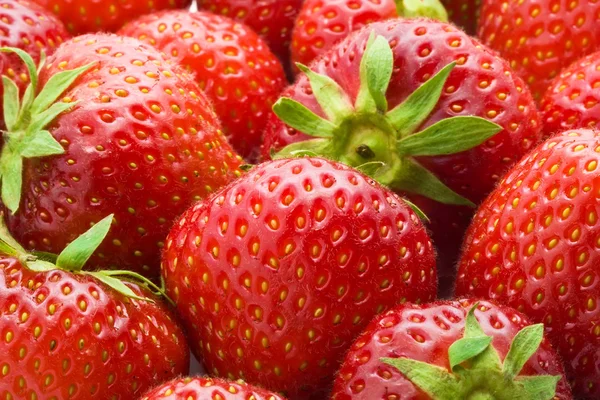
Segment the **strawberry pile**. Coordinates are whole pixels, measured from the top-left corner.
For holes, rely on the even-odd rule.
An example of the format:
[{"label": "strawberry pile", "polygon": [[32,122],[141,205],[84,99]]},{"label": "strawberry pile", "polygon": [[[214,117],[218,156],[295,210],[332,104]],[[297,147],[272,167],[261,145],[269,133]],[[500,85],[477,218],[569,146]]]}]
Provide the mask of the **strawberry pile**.
[{"label": "strawberry pile", "polygon": [[600,1],[593,0],[249,0],[0,0],[0,400],[285,400],[543,400],[600,399],[600,43]]}]

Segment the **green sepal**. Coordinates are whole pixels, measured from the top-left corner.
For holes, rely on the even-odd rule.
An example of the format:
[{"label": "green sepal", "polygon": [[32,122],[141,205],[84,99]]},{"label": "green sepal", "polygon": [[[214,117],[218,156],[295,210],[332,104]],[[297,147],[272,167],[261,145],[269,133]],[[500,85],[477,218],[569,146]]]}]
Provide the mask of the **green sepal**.
[{"label": "green sepal", "polygon": [[523,387],[526,393],[525,399],[551,400],[555,397],[557,385],[561,378],[560,376],[543,375],[539,376],[516,377],[515,381]]},{"label": "green sepal", "polygon": [[32,250],[31,253],[34,256],[38,259],[44,261],[51,262],[49,263],[55,264],[58,257],[58,255],[56,254],[42,251]]},{"label": "green sepal", "polygon": [[6,224],[3,212],[0,212],[0,246],[2,246],[0,253],[11,256],[20,256],[26,254],[27,252],[11,235]]},{"label": "green sepal", "polygon": [[449,362],[452,370],[457,366],[470,359],[480,354],[489,347],[492,341],[492,337],[482,336],[484,337],[463,338],[455,342],[450,346],[448,354],[449,354]]},{"label": "green sepal", "polygon": [[73,241],[60,253],[57,259],[56,264],[59,268],[70,271],[80,271],[105,238],[109,231],[113,220],[113,215],[111,214],[97,223],[86,232]]},{"label": "green sepal", "polygon": [[46,64],[47,58],[47,56],[44,50],[42,49],[40,52],[40,60],[37,67],[37,72],[38,76],[41,74],[42,70]]},{"label": "green sepal", "polygon": [[46,272],[54,270],[58,269],[57,268],[55,264],[50,262],[38,259],[36,260],[26,262],[26,265],[29,270],[36,272]]},{"label": "green sepal", "polygon": [[313,137],[333,137],[335,131],[337,127],[329,121],[317,115],[302,104],[294,100],[287,98],[281,98],[273,105],[273,111],[283,122],[297,130]]},{"label": "green sepal", "polygon": [[393,54],[388,42],[383,36],[376,36],[373,32],[368,41],[367,46],[360,65],[360,87],[356,102],[356,108],[357,112],[370,113],[378,111],[382,113],[386,112],[388,108],[386,94],[392,74],[394,65]]},{"label": "green sepal", "polygon": [[34,92],[37,90],[38,80],[37,68],[33,59],[29,54],[21,49],[12,47],[0,47],[0,52],[9,53],[14,53],[18,55],[24,63],[28,71],[30,82]]},{"label": "green sepal", "polygon": [[[489,346],[470,360],[471,368],[484,368],[501,370],[501,361],[497,351],[491,346]],[[479,307],[479,303],[475,303],[470,309],[467,314],[465,323],[464,338],[468,339],[475,338],[488,337],[481,327],[475,316],[475,312]]]},{"label": "green sepal", "polygon": [[[147,278],[138,273],[132,271],[124,270],[108,270],[103,272],[104,276],[116,277],[118,276],[123,277],[127,277],[139,282],[155,295],[164,297],[170,304],[174,306],[175,304],[171,298],[167,295],[164,286],[162,282],[160,287]],[[150,298],[147,300],[153,302]]]},{"label": "green sepal", "polygon": [[323,139],[313,139],[305,141],[293,143],[285,147],[274,155],[272,158],[277,159],[306,156],[321,156],[329,152],[330,141]]},{"label": "green sepal", "polygon": [[385,167],[385,163],[380,161],[374,161],[372,162],[368,162],[355,167],[355,169],[370,177],[374,177],[381,168]]},{"label": "green sepal", "polygon": [[57,117],[64,112],[69,110],[79,103],[78,102],[66,103],[60,102],[54,104],[41,113],[32,116],[32,118],[27,130],[27,132],[35,132],[43,129],[47,126]]},{"label": "green sepal", "polygon": [[109,287],[121,294],[129,298],[130,298],[142,301],[154,302],[153,300],[148,298],[139,296],[135,294],[136,293],[122,281],[119,279],[112,276],[105,274],[109,271],[97,271],[95,272],[85,272],[84,274],[91,276],[100,281]]},{"label": "green sepal", "polygon": [[28,140],[27,146],[24,146],[20,154],[21,157],[28,158],[44,157],[47,156],[63,154],[64,153],[64,149],[47,130],[42,130],[34,133],[29,141]]},{"label": "green sepal", "polygon": [[396,0],[398,15],[406,18],[427,17],[444,22],[448,22],[448,13],[440,0]]},{"label": "green sepal", "polygon": [[543,340],[544,328],[544,324],[537,324],[525,327],[516,334],[512,342],[508,353],[505,358],[503,366],[503,373],[507,379],[514,379],[520,372],[526,363],[535,353]]},{"label": "green sepal", "polygon": [[4,205],[14,214],[17,210],[19,208],[21,196],[22,180],[23,162],[22,157],[19,153],[11,151],[8,143],[5,142],[0,157],[1,198]]},{"label": "green sepal", "polygon": [[403,197],[402,199],[415,213],[421,220],[426,222],[429,223],[431,222],[429,218],[424,211],[420,209],[417,205],[413,203],[409,200],[408,199]]},{"label": "green sepal", "polygon": [[19,109],[20,105],[19,90],[15,82],[6,76],[2,76],[3,86],[3,99],[4,119],[7,131],[9,131],[13,129],[18,119]]}]

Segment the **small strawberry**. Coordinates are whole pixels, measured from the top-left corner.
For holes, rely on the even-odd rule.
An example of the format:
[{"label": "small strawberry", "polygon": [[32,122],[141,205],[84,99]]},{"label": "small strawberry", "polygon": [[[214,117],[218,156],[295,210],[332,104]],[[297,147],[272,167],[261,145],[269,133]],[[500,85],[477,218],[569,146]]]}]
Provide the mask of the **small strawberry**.
[{"label": "small strawberry", "polygon": [[112,35],[85,35],[65,42],[48,61],[38,77],[33,62],[29,57],[26,64],[33,79],[19,110],[17,88],[11,89],[9,102],[12,106],[4,111],[9,131],[5,132],[0,165],[3,204],[13,213],[8,218],[9,228],[16,238],[28,248],[55,253],[105,215],[115,213],[115,226],[90,263],[90,267],[127,268],[157,278],[161,246],[173,220],[191,204],[238,176],[240,160],[223,138],[219,123],[208,100],[191,78],[154,49],[136,40]]},{"label": "small strawberry", "polygon": [[215,14],[227,16],[242,22],[250,27],[264,38],[273,52],[285,63],[289,58],[289,50],[291,33],[298,13],[302,4],[303,0],[198,0],[198,7],[209,11]]},{"label": "small strawberry", "polygon": [[188,372],[189,352],[183,333],[177,325],[169,309],[140,285],[119,280],[118,276],[140,279],[139,275],[125,271],[111,271],[83,272],[82,267],[98,245],[103,241],[111,225],[112,216],[108,216],[70,244],[52,263],[38,259],[29,254],[9,236],[3,222],[0,228],[0,345],[0,398],[16,400],[45,399],[135,399],[156,384]]},{"label": "small strawberry", "polygon": [[474,35],[476,31],[480,7],[482,0],[440,0],[446,9],[449,17],[451,21],[463,29],[470,35]]},{"label": "small strawberry", "polygon": [[600,45],[600,25],[597,21],[600,17],[600,2],[593,0],[564,1],[550,0],[483,0],[479,19],[478,34],[484,44],[499,52],[501,56],[508,60],[511,66],[530,87],[537,102],[553,80],[561,70],[579,58],[596,50]]},{"label": "small strawberry", "polygon": [[122,0],[106,3],[95,0],[33,0],[58,16],[74,36],[90,32],[115,32],[126,23],[139,16],[165,9],[188,8],[193,0]]},{"label": "small strawberry", "polygon": [[544,322],[549,338],[566,362],[566,369],[575,394],[581,398],[600,399],[600,286],[598,282],[600,274],[600,237],[598,201],[600,186],[598,167],[600,160],[600,133],[583,129],[567,132],[554,136],[534,150],[512,169],[481,207],[468,231],[459,268],[455,294],[489,298],[509,305],[528,315],[534,322]]},{"label": "small strawberry", "polygon": [[174,226],[167,240],[162,265],[163,278],[190,335],[193,351],[211,374],[245,380],[288,395],[292,399],[322,399],[345,350],[372,317],[399,302],[432,300],[435,296],[437,280],[432,244],[421,221],[400,198],[359,173],[339,163],[317,158],[302,158],[272,161],[258,166],[223,190],[188,210]]},{"label": "small strawberry", "polygon": [[543,126],[543,132],[547,136],[569,129],[586,128],[595,128],[600,121],[600,97],[597,92],[600,85],[600,52],[596,52],[577,61],[567,68],[554,80],[542,99],[541,105]]},{"label": "small strawberry", "polygon": [[396,307],[373,320],[350,349],[336,379],[331,400],[370,400],[375,399],[398,400],[516,399],[531,400],[572,399],[559,356],[543,337],[543,324],[531,325],[525,316],[508,307],[486,302],[474,303],[468,300],[440,302],[422,305],[406,304]]},{"label": "small strawberry", "polygon": [[[0,47],[11,47],[20,49],[28,53],[33,59],[35,63],[39,63],[42,51],[47,55],[52,54],[58,45],[70,37],[63,24],[47,10],[29,0],[1,0],[0,5]],[[18,56],[10,53],[0,53],[0,74],[14,81],[20,90],[24,90],[29,82],[29,77],[27,70]],[[3,117],[3,104],[0,100],[0,130],[5,128]],[[0,88],[0,98],[2,96],[4,84]]]},{"label": "small strawberry", "polygon": [[144,16],[127,25],[118,32],[122,35],[135,37],[156,47],[173,58],[191,73],[195,74],[198,84],[210,98],[221,121],[225,134],[232,145],[241,155],[250,159],[256,158],[266,120],[272,106],[285,84],[286,78],[281,64],[261,38],[245,25],[224,17],[205,12],[191,13],[187,11],[168,11]]},{"label": "small strawberry", "polygon": [[355,0],[351,1],[343,0],[305,0],[296,21],[292,35],[291,53],[292,61],[308,64],[316,57],[324,53],[350,33],[359,29],[370,23],[400,16],[408,17],[427,16],[440,20],[447,21],[448,17],[444,8],[438,0]]},{"label": "small strawberry", "polygon": [[211,378],[198,377],[194,378],[181,378],[166,383],[152,390],[140,399],[143,400],[181,400],[185,399],[212,400],[285,400],[281,396],[263,389],[252,386],[242,382],[232,382]]}]

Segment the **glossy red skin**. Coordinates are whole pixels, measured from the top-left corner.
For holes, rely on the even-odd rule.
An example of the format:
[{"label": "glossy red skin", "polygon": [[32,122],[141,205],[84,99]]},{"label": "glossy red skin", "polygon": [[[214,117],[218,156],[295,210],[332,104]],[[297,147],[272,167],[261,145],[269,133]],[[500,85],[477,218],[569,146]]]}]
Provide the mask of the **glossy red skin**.
[{"label": "glossy red skin", "polygon": [[[18,213],[8,216],[9,231],[23,244],[37,250],[59,253],[68,243],[88,229],[94,223],[114,212],[116,221],[105,240],[89,263],[90,267],[133,269],[154,278],[159,274],[160,252],[173,220],[195,201],[224,185],[240,174],[238,167],[241,162],[221,134],[219,123],[208,101],[191,77],[165,59],[158,51],[132,38],[120,38],[114,35],[86,35],[64,43],[50,59],[40,78],[42,85],[66,62],[66,68],[75,68],[95,61],[101,68],[86,73],[64,95],[79,102],[71,112],[60,115],[48,129],[66,150],[63,155],[24,161],[22,202]],[[151,110],[153,104],[161,108],[159,114]],[[124,79],[136,79],[139,83],[129,84]],[[146,64],[140,66],[132,64],[136,59]],[[171,107],[176,105],[182,111],[176,112]]]},{"label": "glossy red skin", "polygon": [[[478,35],[485,44],[497,51],[503,56],[530,87],[535,99],[539,100],[548,87],[561,70],[579,58],[596,50],[600,44],[600,3],[594,0],[581,0],[573,3],[547,0],[483,0],[478,27]],[[532,13],[538,13],[535,18],[530,17]],[[556,5],[559,10],[553,10]],[[575,4],[574,8],[569,4]]]},{"label": "glossy red skin", "polygon": [[[115,32],[125,24],[138,16],[166,9],[187,8],[192,4],[192,0],[121,0],[106,4],[104,0],[34,0],[58,16],[63,22],[71,34],[76,35],[93,32]],[[86,13],[81,13],[82,8]]]},{"label": "glossy red skin", "polygon": [[351,32],[355,31],[370,23],[398,16],[395,0],[357,0],[353,1],[341,0],[305,0],[298,16],[292,33],[291,56],[293,63],[299,62],[307,65],[319,55],[323,54]]},{"label": "glossy red skin", "polygon": [[597,151],[600,139],[594,131],[581,129],[554,136],[528,155],[508,173],[498,187],[482,205],[468,231],[458,272],[456,291],[457,296],[474,296],[493,299],[519,309],[536,322],[544,322],[548,335],[563,358],[576,395],[582,398],[597,399],[600,394],[600,332],[597,328],[600,318],[600,310],[596,304],[600,291],[598,276],[600,233],[596,223],[600,181],[592,163],[600,161]]},{"label": "glossy red skin", "polygon": [[[457,65],[450,75],[445,90],[438,105],[424,124],[423,128],[452,116],[474,115],[489,119],[505,129],[487,142],[469,151],[449,156],[427,157],[418,159],[455,191],[476,203],[480,203],[494,187],[502,174],[541,138],[539,114],[531,96],[522,80],[513,73],[507,63],[463,32],[450,25],[423,19],[408,20],[394,19],[376,23],[349,36],[312,64],[311,68],[334,79],[354,100],[359,88],[359,68],[366,42],[372,30],[394,42],[395,69],[387,94],[390,109],[399,104],[428,78],[453,61],[468,60],[462,65]],[[465,230],[450,228],[444,223],[448,214],[464,213],[456,225],[466,227],[473,213],[466,213],[454,206],[447,206],[433,203],[429,216],[440,229],[433,230],[433,243],[456,250],[441,256],[450,269],[456,260],[457,238],[462,238]],[[279,149],[288,144],[310,138],[287,127],[272,113],[265,134],[262,155],[268,159],[271,149]],[[310,89],[307,78],[303,75],[282,94],[302,103],[319,115],[323,115]],[[453,241],[449,246],[444,242],[449,235]],[[450,46],[455,40],[461,44],[457,47]],[[462,111],[454,110],[453,106],[462,106]],[[488,86],[481,88],[482,82],[488,82]],[[425,55],[424,49],[429,49],[429,55]],[[490,111],[497,113],[492,119]],[[413,200],[418,201],[417,196],[410,196]],[[506,94],[505,101],[499,98]],[[482,68],[485,63],[490,69]]]},{"label": "glossy red skin", "polygon": [[[448,352],[449,346],[463,337],[466,316],[474,301],[469,300],[443,301],[424,305],[404,304],[376,317],[359,337],[349,351],[335,381],[331,400],[370,400],[374,399],[405,400],[427,400],[431,398],[407,379],[398,370],[379,361],[382,357],[400,358],[404,357],[432,364],[450,370]],[[492,338],[492,345],[503,360],[508,352],[511,342],[518,331],[531,324],[527,317],[509,307],[496,305],[486,301],[481,301],[475,315],[484,332]],[[519,375],[523,376],[548,375],[564,375],[561,359],[545,338],[539,349],[527,362]],[[555,399],[570,400],[572,396],[567,381],[563,378],[558,384]]]},{"label": "glossy red skin", "polygon": [[187,11],[166,11],[141,17],[120,30],[118,34],[135,37],[157,48],[173,58],[190,72],[194,74],[199,85],[210,98],[230,144],[244,157],[256,160],[268,114],[287,81],[281,64],[262,39],[247,26],[229,18],[206,12],[191,13]]},{"label": "glossy red skin", "polygon": [[[63,24],[47,10],[30,0],[1,0],[0,5],[0,47],[13,47],[22,49],[30,55],[37,64],[42,50],[48,55],[52,54],[58,45],[70,37]],[[17,55],[6,53],[0,53],[0,75],[10,77],[18,86],[22,95],[29,81],[29,76],[25,65]],[[0,129],[4,129],[4,115],[2,102],[0,102]],[[3,85],[0,83],[0,98],[3,93]]]},{"label": "glossy red skin", "polygon": [[144,396],[141,400],[178,400],[191,398],[201,400],[208,399],[223,400],[284,400],[284,398],[275,393],[243,383],[242,381],[236,382],[219,379],[202,377],[196,377],[194,378],[180,378],[166,383],[152,390]]},{"label": "glossy red skin", "polygon": [[[433,248],[423,225],[405,203],[392,193],[355,171],[341,164],[316,158],[271,161],[262,164],[208,200],[197,204],[185,213],[170,233],[163,257],[163,275],[166,285],[189,332],[193,351],[204,363],[209,373],[234,379],[243,376],[244,380],[286,394],[291,399],[323,399],[344,352],[372,317],[400,301],[428,301],[435,298],[437,281]],[[240,256],[239,267],[234,267],[236,254]],[[246,329],[250,330],[251,340],[246,339]],[[291,343],[293,347],[286,352],[286,343]],[[339,323],[333,323],[339,314]]]},{"label": "glossy red skin", "polygon": [[564,69],[561,73],[552,83],[546,92],[541,103],[543,130],[544,135],[549,137],[553,134],[569,129],[586,128],[595,128],[600,120],[600,107],[597,103],[600,99],[597,93],[600,82],[600,71],[596,69],[600,67],[600,52],[596,52],[581,59]]},{"label": "glossy red skin", "polygon": [[448,13],[450,21],[463,29],[470,35],[475,35],[480,8],[482,0],[440,0]]},{"label": "glossy red skin", "polygon": [[264,38],[273,52],[284,62],[289,61],[291,34],[292,30],[303,0],[197,0],[198,7],[220,15],[228,16],[245,23]]},{"label": "glossy red skin", "polygon": [[[137,398],[153,385],[189,372],[189,351],[182,330],[178,327],[170,310],[158,299],[153,303],[126,298],[88,275],[75,275],[61,270],[38,273],[23,267],[19,261],[9,258],[0,258],[0,313],[2,320],[0,327],[0,352],[3,356],[0,360],[0,397],[17,400],[34,398],[43,399],[119,399],[126,400]],[[150,296],[136,285],[127,284],[137,295]],[[26,385],[20,387],[21,378]]]}]

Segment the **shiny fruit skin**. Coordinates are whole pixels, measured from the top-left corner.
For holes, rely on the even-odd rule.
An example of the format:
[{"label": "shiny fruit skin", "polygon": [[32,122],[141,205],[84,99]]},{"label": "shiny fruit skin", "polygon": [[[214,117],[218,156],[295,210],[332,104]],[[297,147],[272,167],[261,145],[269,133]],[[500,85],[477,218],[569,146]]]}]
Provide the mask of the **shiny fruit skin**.
[{"label": "shiny fruit skin", "polygon": [[238,176],[240,160],[224,139],[217,119],[208,100],[189,76],[154,49],[134,39],[107,35],[84,35],[64,43],[50,59],[39,77],[42,84],[59,70],[73,68],[95,62],[98,67],[84,74],[64,94],[63,101],[80,101],[71,111],[64,113],[54,120],[48,130],[65,149],[65,154],[39,159],[26,159],[23,171],[23,193],[20,207],[15,215],[6,215],[11,233],[28,248],[56,253],[96,222],[113,212],[117,221],[89,264],[90,267],[132,269],[153,278],[158,276],[160,251],[172,221],[191,204]]},{"label": "shiny fruit skin", "polygon": [[[462,337],[464,331],[466,314],[475,303],[471,300],[453,300],[421,305],[409,304],[400,305],[375,318],[358,338],[349,351],[335,381],[331,400],[360,400],[383,399],[426,400],[431,398],[418,388],[396,369],[378,360],[383,357],[405,357],[450,369],[448,350],[451,345]],[[513,338],[524,327],[530,325],[529,319],[512,308],[481,300],[474,314],[485,334],[493,338],[492,344],[502,359],[506,356]],[[528,360],[520,374],[525,376],[544,375],[564,375],[562,362],[548,341],[544,340],[541,346],[532,358]],[[555,399],[572,400],[568,384],[564,377],[558,385]]]},{"label": "shiny fruit skin", "polygon": [[474,36],[476,32],[479,12],[481,6],[482,0],[441,0],[441,2],[445,8],[451,21],[452,22],[463,29],[467,33]]},{"label": "shiny fruit skin", "polygon": [[600,139],[595,131],[583,129],[557,134],[534,150],[512,169],[481,207],[468,231],[458,272],[455,295],[487,298],[510,305],[529,316],[532,321],[544,323],[548,336],[564,360],[566,370],[576,396],[592,399],[600,397],[600,319],[598,275],[600,236],[598,225],[598,193],[600,189],[597,167],[599,161]]},{"label": "shiny fruit skin", "polygon": [[209,373],[234,379],[243,376],[244,380],[284,394],[291,399],[322,399],[344,352],[364,326],[378,313],[402,301],[428,301],[435,298],[437,281],[433,248],[423,225],[409,207],[395,195],[349,167],[319,158],[281,159],[262,164],[209,199],[198,203],[184,214],[169,235],[163,257],[162,270],[166,285],[189,332],[193,351],[204,363]]},{"label": "shiny fruit skin", "polygon": [[191,398],[201,400],[207,399],[230,400],[285,400],[280,396],[272,392],[240,382],[227,381],[219,379],[203,377],[197,377],[193,378],[179,378],[166,383],[152,390],[140,399],[143,400],[178,400]]},{"label": "shiny fruit skin", "polygon": [[229,142],[239,154],[251,160],[257,157],[266,120],[271,108],[287,81],[280,61],[276,58],[262,39],[247,26],[229,18],[205,12],[167,11],[141,17],[127,25],[118,32],[122,35],[134,37],[157,48],[174,59],[189,72],[194,74],[199,85],[211,100]]},{"label": "shiny fruit skin", "polygon": [[[14,400],[45,399],[133,399],[147,391],[152,385],[188,372],[189,364],[189,352],[185,338],[168,308],[161,302],[153,303],[126,298],[89,276],[74,274],[60,270],[38,273],[25,268],[17,259],[0,258],[0,313],[2,320],[0,327],[0,377],[0,397]],[[137,285],[127,284],[138,295],[143,293]]]}]

